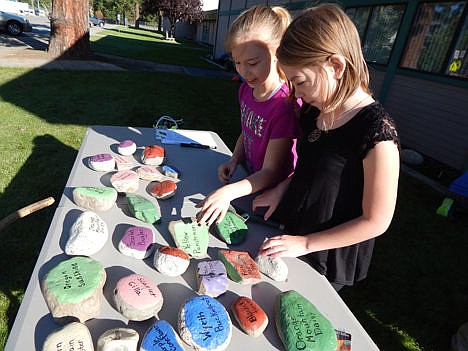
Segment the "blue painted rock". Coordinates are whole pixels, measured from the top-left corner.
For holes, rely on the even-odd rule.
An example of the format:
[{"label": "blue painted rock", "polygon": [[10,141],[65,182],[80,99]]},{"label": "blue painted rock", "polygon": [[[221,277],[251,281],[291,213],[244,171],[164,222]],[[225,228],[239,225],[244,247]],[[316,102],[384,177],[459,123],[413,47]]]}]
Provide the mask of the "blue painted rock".
[{"label": "blue painted rock", "polygon": [[176,168],[172,166],[166,165],[162,166],[162,168],[163,173],[166,175],[166,176],[178,179],[180,176],[180,171]]},{"label": "blue painted rock", "polygon": [[114,155],[114,158],[117,170],[121,171],[122,170],[129,170],[133,167],[133,163],[130,158],[126,157],[128,156]]},{"label": "blue painted rock", "polygon": [[207,295],[212,297],[216,297],[226,292],[228,288],[229,282],[225,266],[221,261],[217,260],[211,261],[203,261],[198,263],[196,275],[198,284],[198,293],[202,295]]},{"label": "blue painted rock", "polygon": [[136,172],[129,170],[123,170],[115,173],[111,176],[110,181],[112,185],[116,190],[117,192],[122,193],[133,193],[137,191],[139,187],[139,178]]},{"label": "blue painted rock", "polygon": [[122,278],[118,281],[114,291],[114,299],[117,309],[122,315],[130,320],[138,321],[142,321],[150,318],[156,316],[161,309],[163,304],[163,297],[160,290],[153,282],[143,275],[136,274],[132,274]]},{"label": "blue painted rock", "polygon": [[165,275],[173,277],[178,276],[182,274],[186,271],[189,266],[190,262],[190,258],[188,254],[182,250],[178,248],[167,246],[162,246],[157,249],[154,256],[153,263],[154,267],[161,273]]},{"label": "blue painted rock", "polygon": [[231,306],[231,309],[239,325],[246,334],[256,337],[262,334],[268,324],[268,318],[266,314],[260,306],[256,302],[249,298],[244,296],[241,296],[235,300]]},{"label": "blue painted rock", "polygon": [[133,226],[128,228],[119,243],[118,248],[121,253],[127,256],[133,257],[139,259],[144,259],[150,256],[154,249],[155,236],[153,231],[149,228],[137,226]]},{"label": "blue painted rock", "polygon": [[133,351],[137,350],[137,346],[139,339],[139,334],[135,330],[128,328],[115,328],[106,331],[99,336],[97,343],[97,351]]},{"label": "blue painted rock", "polygon": [[205,224],[198,224],[195,218],[187,218],[176,221],[170,221],[168,228],[175,242],[176,246],[184,251],[192,257],[197,258],[201,258],[206,257],[207,253],[209,239],[208,228]]},{"label": "blue painted rock", "polygon": [[114,170],[115,166],[115,160],[114,160],[113,156],[107,153],[102,153],[104,154],[99,154],[92,156],[88,159],[88,164],[90,168],[96,171],[104,172],[108,172]]},{"label": "blue painted rock", "polygon": [[78,187],[73,190],[73,199],[76,204],[81,207],[88,209],[92,211],[98,211],[103,212],[111,209],[116,201],[117,197],[117,192],[114,188],[108,187]]},{"label": "blue painted rock", "polygon": [[92,211],[85,211],[78,217],[71,227],[69,233],[69,237],[65,246],[65,254],[72,256],[76,255],[89,256],[94,255],[102,249],[108,240],[108,228],[104,220]]},{"label": "blue painted rock", "polygon": [[162,146],[156,145],[152,145],[144,148],[141,159],[143,164],[156,166],[161,164],[164,162],[165,152],[164,148]]},{"label": "blue painted rock", "polygon": [[140,351],[184,351],[181,340],[173,328],[169,323],[164,320],[159,320],[147,331],[143,339],[140,347]]},{"label": "blue painted rock", "polygon": [[130,212],[134,217],[144,222],[149,223],[159,223],[161,219],[160,214],[158,209],[151,201],[140,195],[128,193],[127,192],[126,197]]},{"label": "blue painted rock", "polygon": [[102,291],[106,278],[106,273],[103,267],[99,262],[87,257],[77,256],[61,262],[47,273],[41,281],[41,290],[53,318],[60,323],[66,322],[78,319],[81,322],[98,317],[100,313]]},{"label": "blue painted rock", "polygon": [[223,262],[226,268],[229,277],[234,281],[243,284],[254,284],[260,282],[262,279],[257,265],[248,252],[237,251],[231,250],[224,250],[222,249],[218,251],[218,255],[219,259]]},{"label": "blue painted rock", "polygon": [[179,334],[184,341],[198,351],[203,351],[214,350],[218,351],[225,350],[228,346],[230,342],[232,334],[232,324],[229,315],[224,306],[215,299],[205,295],[190,298],[180,307],[178,318],[178,326]]},{"label": "blue painted rock", "polygon": [[248,228],[246,224],[244,219],[238,215],[232,212],[228,211],[222,221],[214,225],[217,234],[222,240],[228,244],[232,244],[236,245],[241,243],[244,241],[248,231]]},{"label": "blue painted rock", "polygon": [[81,323],[76,322],[72,322],[48,335],[41,350],[44,351],[73,350],[94,351],[93,342],[91,335],[87,326]]},{"label": "blue painted rock", "polygon": [[125,140],[121,142],[120,142],[117,149],[118,153],[122,155],[127,156],[134,154],[136,150],[136,144],[131,140]]},{"label": "blue painted rock", "polygon": [[138,175],[140,179],[151,181],[161,181],[163,178],[163,174],[158,171],[155,167],[147,165],[144,165],[137,168],[136,172]]},{"label": "blue painted rock", "polygon": [[334,351],[337,347],[337,340],[336,333],[330,321],[324,316],[320,312],[312,303],[296,291],[293,290],[281,293],[278,297],[276,309],[276,326],[278,334],[287,351],[305,350],[306,351]]},{"label": "blue painted rock", "polygon": [[266,275],[272,279],[276,281],[286,281],[288,274],[288,267],[284,261],[284,260],[278,257],[273,257],[265,255],[258,255],[255,260],[259,268],[260,272]]},{"label": "blue painted rock", "polygon": [[151,188],[150,193],[150,194],[158,199],[166,199],[171,197],[175,194],[177,187],[176,183],[171,180],[163,180],[165,181],[158,182]]}]

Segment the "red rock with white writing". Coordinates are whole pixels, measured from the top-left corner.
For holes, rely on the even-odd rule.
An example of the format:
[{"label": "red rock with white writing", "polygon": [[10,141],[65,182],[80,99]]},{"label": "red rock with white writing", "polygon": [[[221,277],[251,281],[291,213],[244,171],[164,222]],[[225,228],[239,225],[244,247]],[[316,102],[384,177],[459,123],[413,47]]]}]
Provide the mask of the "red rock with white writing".
[{"label": "red rock with white writing", "polygon": [[233,314],[239,325],[246,334],[256,337],[262,334],[268,324],[268,318],[266,314],[260,306],[256,302],[249,298],[244,296],[241,296],[233,302],[231,306],[231,310]]},{"label": "red rock with white writing", "polygon": [[164,181],[156,183],[152,188],[150,191],[151,195],[157,198],[158,199],[166,199],[174,195],[176,191],[177,187],[176,183],[170,180],[164,180]]}]

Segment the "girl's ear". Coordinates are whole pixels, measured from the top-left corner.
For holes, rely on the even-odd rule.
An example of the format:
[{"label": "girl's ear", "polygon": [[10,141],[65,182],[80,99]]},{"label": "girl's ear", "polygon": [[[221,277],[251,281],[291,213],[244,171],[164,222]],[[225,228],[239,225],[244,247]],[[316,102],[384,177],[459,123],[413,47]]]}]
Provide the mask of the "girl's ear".
[{"label": "girl's ear", "polygon": [[344,73],[346,66],[346,61],[342,55],[336,54],[332,54],[328,59],[328,60],[332,67],[334,71],[335,78],[339,80],[340,79],[341,79]]}]

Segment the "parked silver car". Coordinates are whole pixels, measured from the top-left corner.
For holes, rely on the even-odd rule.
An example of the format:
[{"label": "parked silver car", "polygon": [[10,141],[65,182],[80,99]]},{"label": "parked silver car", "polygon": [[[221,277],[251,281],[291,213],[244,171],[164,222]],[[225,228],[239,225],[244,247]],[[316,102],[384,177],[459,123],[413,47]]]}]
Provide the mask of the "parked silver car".
[{"label": "parked silver car", "polygon": [[0,30],[6,30],[9,34],[14,35],[19,35],[23,32],[32,32],[32,26],[29,20],[14,14],[6,12],[0,11]]}]

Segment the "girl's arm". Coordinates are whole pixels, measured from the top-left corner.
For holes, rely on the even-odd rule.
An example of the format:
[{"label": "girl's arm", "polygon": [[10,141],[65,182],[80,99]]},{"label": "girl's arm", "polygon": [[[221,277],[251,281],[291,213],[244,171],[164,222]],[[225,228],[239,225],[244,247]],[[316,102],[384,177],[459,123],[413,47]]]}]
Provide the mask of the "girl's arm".
[{"label": "girl's arm", "polygon": [[241,163],[244,159],[244,149],[243,145],[242,134],[238,138],[235,147],[234,151],[229,161],[223,164],[218,167],[218,176],[220,181],[225,184],[229,183],[231,178],[235,172],[239,163]]},{"label": "girl's arm", "polygon": [[286,138],[281,138],[277,139],[271,139],[268,143],[262,169],[237,182],[223,186],[212,193],[200,203],[197,207],[202,207],[198,216],[198,222],[205,222],[209,225],[216,221],[221,221],[224,217],[228,209],[230,202],[235,199],[261,190],[276,183],[284,165],[293,143],[292,139]]},{"label": "girl's arm", "polygon": [[260,246],[261,255],[296,257],[313,252],[348,246],[373,238],[385,232],[390,224],[392,219],[396,203],[399,172],[399,154],[396,144],[392,141],[384,141],[375,145],[363,161],[364,177],[363,202],[362,200],[363,214],[359,217],[327,230],[302,236],[282,235],[270,238]]},{"label": "girl's arm", "polygon": [[252,208],[254,212],[259,207],[267,207],[268,209],[264,215],[264,220],[267,221],[274,212],[278,206],[285,193],[288,188],[291,181],[292,174],[280,183],[275,187],[267,190],[261,194],[255,197],[252,204]]}]

